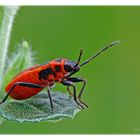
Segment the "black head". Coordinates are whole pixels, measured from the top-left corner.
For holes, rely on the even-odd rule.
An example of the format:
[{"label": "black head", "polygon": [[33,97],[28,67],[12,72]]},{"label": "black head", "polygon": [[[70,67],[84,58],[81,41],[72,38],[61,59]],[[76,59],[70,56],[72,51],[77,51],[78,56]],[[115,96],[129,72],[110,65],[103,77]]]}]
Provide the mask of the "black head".
[{"label": "black head", "polygon": [[64,68],[66,72],[68,72],[79,71],[80,70],[80,66],[78,65],[76,65],[78,64],[73,61],[69,60],[65,60],[64,64]]},{"label": "black head", "polygon": [[70,75],[74,73],[75,73],[80,70],[80,66],[79,65],[82,54],[83,51],[81,49],[80,54],[78,58],[78,61],[76,62],[69,60],[65,60],[64,64],[64,68],[66,72],[70,72],[71,74]]}]

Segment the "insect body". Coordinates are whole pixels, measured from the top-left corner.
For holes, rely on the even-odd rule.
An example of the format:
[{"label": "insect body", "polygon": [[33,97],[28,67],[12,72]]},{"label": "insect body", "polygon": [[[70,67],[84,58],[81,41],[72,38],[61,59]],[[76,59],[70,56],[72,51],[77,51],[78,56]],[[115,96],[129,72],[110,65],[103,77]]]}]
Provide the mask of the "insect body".
[{"label": "insect body", "polygon": [[[81,64],[80,63],[79,65],[82,54],[82,50],[81,49],[80,54],[77,62],[65,59],[56,59],[49,62],[45,64],[39,65],[34,66],[25,70],[20,73],[15,77],[13,79],[6,87],[6,91],[7,95],[4,98],[0,103],[1,103],[5,102],[8,97],[9,96],[10,96],[15,99],[20,100],[29,98],[37,94],[45,88],[47,87],[48,97],[49,97],[52,110],[53,110],[53,103],[50,92],[50,88],[56,83],[54,82],[58,82],[66,86],[69,93],[73,96],[75,101],[81,108],[88,107],[82,100],[81,102],[81,97],[86,84],[86,80],[82,78],[76,77],[72,77],[72,75],[79,71],[82,66],[83,66],[92,60],[96,57],[102,52],[111,47],[119,43],[118,41],[112,43],[91,57]],[[76,83],[77,82],[81,82],[84,84],[83,85],[78,95],[77,97],[76,87],[74,83]],[[73,93],[70,92],[70,87],[74,88],[73,89]]]}]

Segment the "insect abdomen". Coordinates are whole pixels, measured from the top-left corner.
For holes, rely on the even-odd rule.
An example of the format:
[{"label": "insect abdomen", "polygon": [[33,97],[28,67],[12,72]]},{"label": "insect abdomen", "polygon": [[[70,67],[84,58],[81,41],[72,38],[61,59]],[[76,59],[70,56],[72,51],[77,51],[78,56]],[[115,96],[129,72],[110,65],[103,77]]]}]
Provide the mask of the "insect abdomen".
[{"label": "insect abdomen", "polygon": [[[41,91],[42,90],[44,89],[42,88],[36,88],[21,86],[17,85],[14,89],[10,95],[13,98],[19,100],[26,99],[31,97],[35,95]],[[28,72],[27,70],[27,72],[23,74],[18,76],[7,85],[5,90],[6,90],[7,93],[13,85],[17,82],[24,82],[36,84],[40,85],[43,84],[39,81],[38,77],[38,73],[34,72]]]}]

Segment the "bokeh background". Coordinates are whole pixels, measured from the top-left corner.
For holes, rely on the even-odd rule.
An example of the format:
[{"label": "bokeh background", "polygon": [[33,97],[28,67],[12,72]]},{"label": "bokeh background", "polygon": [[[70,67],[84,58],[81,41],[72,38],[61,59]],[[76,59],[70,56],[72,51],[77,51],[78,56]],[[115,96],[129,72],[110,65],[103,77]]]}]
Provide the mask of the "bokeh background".
[{"label": "bokeh background", "polygon": [[[133,134],[140,133],[140,7],[106,6],[55,6],[33,7],[30,6],[26,7],[21,7],[16,17],[12,33],[10,45],[10,52],[15,50],[17,43],[18,43],[25,39],[32,43],[32,49],[35,51],[36,63],[43,63],[52,59],[60,57],[75,60],[77,59],[80,49],[83,48],[84,52],[82,59],[82,62],[100,49],[110,43],[116,40],[120,40],[121,44],[109,50],[83,68],[76,75],[87,79],[88,83],[84,92],[83,99],[89,105],[89,109],[82,111],[76,115],[75,119],[68,119],[55,123],[42,122],[40,123],[20,123],[9,121],[5,121],[0,127],[0,133],[3,134]],[[65,92],[66,88],[58,84],[53,90],[54,91],[59,90]],[[78,88],[80,88],[80,84],[78,84]]]}]

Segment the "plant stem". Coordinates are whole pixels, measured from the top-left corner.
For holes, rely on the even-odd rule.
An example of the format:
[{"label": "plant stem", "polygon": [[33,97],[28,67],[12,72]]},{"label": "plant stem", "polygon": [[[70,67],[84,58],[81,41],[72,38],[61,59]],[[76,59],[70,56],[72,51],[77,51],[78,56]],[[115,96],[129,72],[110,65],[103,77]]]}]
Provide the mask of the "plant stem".
[{"label": "plant stem", "polygon": [[3,13],[2,20],[0,28],[0,89],[1,91],[2,82],[4,73],[5,63],[6,65],[6,60],[8,49],[9,44],[10,40],[10,37],[13,24],[14,18],[19,8],[18,6],[7,6],[3,7]]}]

